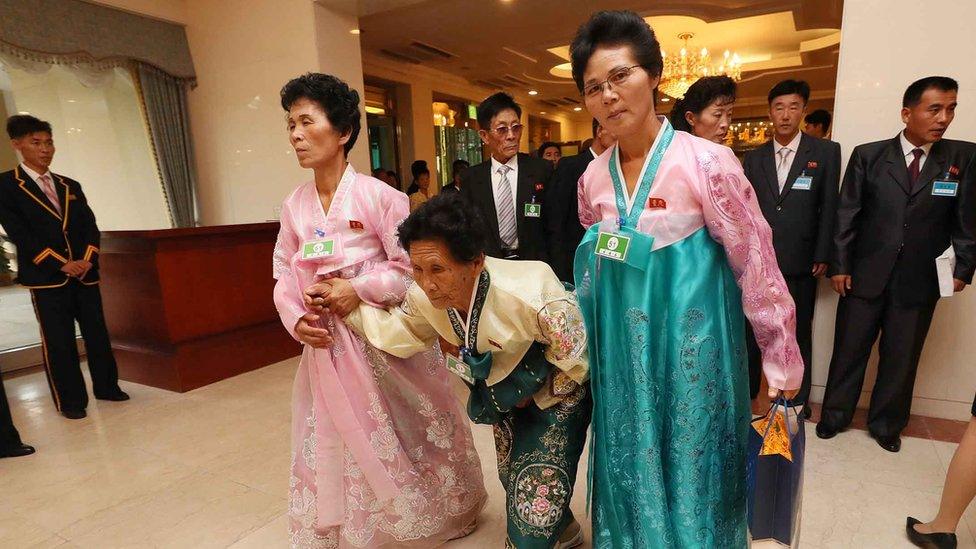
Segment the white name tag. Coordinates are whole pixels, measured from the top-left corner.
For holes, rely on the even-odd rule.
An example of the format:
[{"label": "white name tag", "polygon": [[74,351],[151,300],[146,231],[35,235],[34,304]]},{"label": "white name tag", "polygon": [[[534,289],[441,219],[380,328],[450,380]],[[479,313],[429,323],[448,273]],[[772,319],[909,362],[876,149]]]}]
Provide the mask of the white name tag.
[{"label": "white name tag", "polygon": [[799,176],[795,181],[792,188],[795,190],[804,190],[808,191],[811,190],[813,178],[810,176]]}]

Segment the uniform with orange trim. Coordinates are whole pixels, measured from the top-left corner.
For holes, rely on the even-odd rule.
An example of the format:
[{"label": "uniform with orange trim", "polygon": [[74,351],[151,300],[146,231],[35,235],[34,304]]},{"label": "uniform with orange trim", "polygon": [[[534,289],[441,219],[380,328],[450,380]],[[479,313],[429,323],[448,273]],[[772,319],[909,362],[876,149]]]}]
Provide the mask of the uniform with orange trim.
[{"label": "uniform with orange trim", "polygon": [[15,115],[7,120],[7,131],[23,162],[10,171],[0,173],[0,224],[17,249],[19,283],[30,289],[39,323],[49,384],[58,410],[64,415],[73,419],[84,417],[88,396],[80,367],[74,324],[77,320],[84,337],[95,397],[106,400],[127,400],[128,396],[118,387],[118,373],[105,323],[99,286],[99,248],[100,234],[95,217],[78,181],[49,171],[55,148],[50,125],[30,115]]}]

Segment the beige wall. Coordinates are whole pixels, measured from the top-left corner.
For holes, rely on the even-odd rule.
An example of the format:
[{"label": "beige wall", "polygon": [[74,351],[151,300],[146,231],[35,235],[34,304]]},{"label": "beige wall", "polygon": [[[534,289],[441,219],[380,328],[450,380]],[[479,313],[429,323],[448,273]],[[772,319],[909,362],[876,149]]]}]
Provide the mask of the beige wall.
[{"label": "beige wall", "polygon": [[[80,181],[89,202],[97,217],[101,230],[161,229],[171,227],[168,210],[156,167],[143,115],[130,73],[119,68],[110,71],[94,85],[84,85],[75,74],[60,66],[54,66],[44,73],[34,74],[12,68],[0,72],[9,76],[9,94],[16,112],[26,112],[50,122],[57,150],[51,170]],[[0,148],[9,148],[6,141]]]},{"label": "beige wall", "polygon": [[[973,44],[971,22],[976,20],[976,3],[951,0],[933,0],[925,4],[924,12],[932,17],[920,17],[919,3],[909,0],[859,0],[845,2],[835,112],[834,139],[840,143],[845,161],[856,144],[894,137],[902,127],[899,115],[902,93],[909,83],[923,76],[942,74],[956,78],[960,82],[959,109],[946,137],[972,141],[976,135],[976,65],[971,60]],[[976,338],[971,337],[976,329],[976,289],[970,287],[963,293],[940,302],[921,360],[915,390],[912,413],[959,419],[967,419],[976,384]],[[814,370],[815,400],[821,400],[830,357],[837,298],[822,284],[815,325]],[[872,359],[864,397],[869,397],[876,365],[876,354]],[[891,29],[911,29],[912,40]]]},{"label": "beige wall", "polygon": [[[305,72],[317,71],[335,74],[362,92],[362,75],[358,36],[348,32],[357,25],[351,17],[330,12],[325,7],[306,0],[283,0],[255,2],[240,0],[195,0],[187,3],[187,33],[198,77],[198,87],[189,94],[190,113],[199,177],[200,222],[205,225],[256,222],[275,218],[278,205],[295,186],[311,178],[311,173],[298,167],[287,138],[284,115],[279,102],[279,89],[290,79]],[[350,160],[361,170],[369,170],[365,125]]]}]

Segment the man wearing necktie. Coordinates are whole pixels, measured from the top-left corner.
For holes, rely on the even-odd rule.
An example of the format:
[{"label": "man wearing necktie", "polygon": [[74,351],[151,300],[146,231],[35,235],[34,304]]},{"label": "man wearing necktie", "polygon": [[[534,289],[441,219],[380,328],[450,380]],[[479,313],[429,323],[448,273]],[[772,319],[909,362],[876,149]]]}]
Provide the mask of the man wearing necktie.
[{"label": "man wearing necktie", "polygon": [[[801,388],[794,400],[794,404],[806,404],[810,392],[812,375],[812,330],[818,280],[827,270],[840,175],[840,144],[801,133],[800,127],[810,95],[809,85],[805,81],[784,80],[773,87],[768,94],[769,116],[773,126],[773,140],[745,154],[743,162],[744,172],[754,189],[762,211],[772,230],[777,262],[796,305],[796,336],[805,367]],[[763,357],[747,322],[747,343],[752,399],[759,394]],[[810,409],[805,405],[803,414],[809,418]]]},{"label": "man wearing necktie", "polygon": [[480,136],[490,153],[489,159],[464,171],[461,176],[461,194],[479,213],[490,229],[491,234],[486,250],[487,255],[498,258],[549,261],[544,219],[546,215],[544,204],[545,190],[553,171],[550,162],[518,152],[523,128],[521,121],[521,109],[511,96],[502,91],[484,100],[477,109]]},{"label": "man wearing necktie", "polygon": [[849,425],[862,389],[867,361],[880,331],[878,375],[871,396],[868,418],[869,432],[883,448],[896,453],[900,448],[900,435],[909,418],[917,365],[940,293],[935,261],[951,244],[955,250],[954,291],[959,292],[971,283],[976,266],[976,143],[943,139],[956,110],[958,85],[954,79],[935,76],[915,81],[904,94],[901,114],[905,129],[892,139],[861,145],[854,149],[841,188],[829,275],[840,298],[836,323],[835,339],[821,418],[816,431],[819,438],[831,438]]},{"label": "man wearing necktie", "polygon": [[13,170],[0,174],[0,223],[17,249],[19,283],[30,289],[41,332],[46,374],[55,404],[61,414],[70,419],[80,419],[86,416],[88,396],[81,370],[75,334],[75,320],[79,325],[84,339],[95,398],[102,400],[121,401],[130,398],[118,387],[118,374],[104,318],[99,288],[98,261],[100,234],[93,214],[78,182],[49,171],[55,151],[50,124],[28,115],[15,115],[7,120],[7,132],[23,162]]}]

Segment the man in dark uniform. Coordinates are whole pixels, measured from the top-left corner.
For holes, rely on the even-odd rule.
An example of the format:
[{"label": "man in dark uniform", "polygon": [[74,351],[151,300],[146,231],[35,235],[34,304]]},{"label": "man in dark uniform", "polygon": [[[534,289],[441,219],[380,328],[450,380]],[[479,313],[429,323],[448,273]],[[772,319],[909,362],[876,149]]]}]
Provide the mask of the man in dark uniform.
[{"label": "man in dark uniform", "polygon": [[[801,389],[793,401],[797,404],[806,404],[811,389],[812,361],[812,330],[818,278],[825,274],[829,256],[840,174],[840,145],[799,132],[811,89],[805,81],[785,80],[773,87],[768,96],[770,120],[773,124],[773,140],[745,154],[743,163],[744,173],[753,186],[762,211],[772,229],[774,247],[778,264],[796,305],[796,336],[805,367]],[[753,399],[759,394],[762,358],[752,330],[748,328],[747,346],[749,358],[751,395]],[[803,415],[808,418],[811,410],[805,405]]]},{"label": "man in dark uniform", "polygon": [[98,260],[100,233],[79,183],[49,170],[55,151],[50,124],[28,115],[16,115],[7,120],[7,133],[24,161],[13,170],[0,174],[0,223],[18,250],[18,281],[30,290],[40,326],[47,378],[57,408],[67,419],[85,418],[88,399],[77,351],[74,325],[77,320],[84,338],[94,395],[99,400],[121,401],[130,399],[118,386],[118,374],[104,318],[99,288]]},{"label": "man in dark uniform", "polygon": [[505,259],[539,260],[549,262],[545,226],[543,220],[545,190],[552,173],[552,165],[547,161],[518,152],[523,126],[521,122],[521,109],[511,96],[500,91],[485,100],[477,107],[479,134],[492,155],[488,160],[469,168],[462,173],[460,194],[478,211],[491,233],[486,250],[487,255]]},{"label": "man in dark uniform", "polygon": [[848,165],[840,195],[830,271],[833,288],[841,295],[837,315],[834,346],[821,418],[816,430],[819,438],[830,438],[849,425],[862,389],[866,367],[875,339],[881,334],[878,375],[872,392],[868,417],[868,431],[884,449],[896,453],[900,448],[900,434],[908,422],[918,362],[940,293],[935,260],[952,244],[956,257],[952,283],[957,293],[971,283],[976,265],[976,143],[941,139],[953,119],[957,101],[958,83],[947,77],[926,77],[910,85],[904,95],[901,115],[906,128],[894,138],[855,147]]},{"label": "man in dark uniform", "polygon": [[616,139],[594,119],[592,125],[594,137],[589,148],[582,149],[579,154],[561,159],[555,170],[546,197],[547,212],[546,221],[548,236],[549,253],[552,267],[559,279],[565,282],[574,283],[574,263],[575,253],[586,231],[579,220],[578,201],[578,182],[591,161],[613,145]]}]

